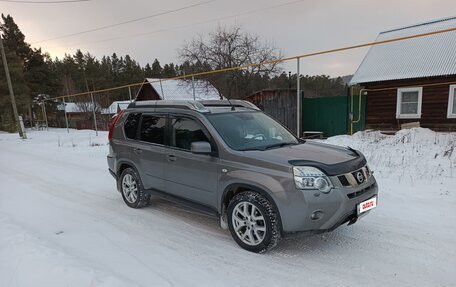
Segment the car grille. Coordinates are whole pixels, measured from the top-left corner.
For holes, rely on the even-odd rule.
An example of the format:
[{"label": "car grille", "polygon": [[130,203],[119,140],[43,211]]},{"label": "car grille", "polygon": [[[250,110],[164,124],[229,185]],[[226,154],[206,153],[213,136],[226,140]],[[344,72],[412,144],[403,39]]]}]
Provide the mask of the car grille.
[{"label": "car grille", "polygon": [[337,176],[342,186],[357,186],[363,183],[369,179],[371,175],[371,172],[367,166],[355,171],[341,175]]},{"label": "car grille", "polygon": [[339,181],[341,182],[342,186],[350,186],[350,184],[345,175],[340,175],[342,176],[338,176]]},{"label": "car grille", "polygon": [[352,199],[360,196],[366,193],[372,189],[376,186],[376,183],[373,183],[373,184],[365,188],[355,192],[347,194],[347,197],[350,199]]}]

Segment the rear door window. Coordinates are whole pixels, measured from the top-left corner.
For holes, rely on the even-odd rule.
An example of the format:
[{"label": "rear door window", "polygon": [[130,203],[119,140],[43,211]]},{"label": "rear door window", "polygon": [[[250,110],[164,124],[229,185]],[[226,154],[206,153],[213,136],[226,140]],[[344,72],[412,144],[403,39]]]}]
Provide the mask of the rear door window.
[{"label": "rear door window", "polygon": [[162,116],[150,115],[143,115],[142,118],[140,136],[140,140],[143,141],[158,144],[165,145],[166,117]]},{"label": "rear door window", "polygon": [[124,124],[124,128],[125,136],[129,139],[136,139],[137,130],[141,116],[141,113],[133,113],[129,114]]}]

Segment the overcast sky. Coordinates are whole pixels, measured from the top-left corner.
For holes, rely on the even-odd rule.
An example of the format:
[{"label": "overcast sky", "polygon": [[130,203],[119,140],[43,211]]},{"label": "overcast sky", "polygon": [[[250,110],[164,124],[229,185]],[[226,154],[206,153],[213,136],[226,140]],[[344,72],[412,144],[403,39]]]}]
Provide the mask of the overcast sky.
[{"label": "overcast sky", "polygon": [[[289,56],[361,43],[373,41],[379,32],[390,29],[435,19],[456,15],[456,0],[380,0],[376,1],[362,0],[309,0],[296,2],[296,0],[217,0],[202,5],[165,15],[86,34],[34,44],[33,47],[41,47],[53,56],[61,57],[66,53],[74,54],[77,48],[89,52],[98,57],[115,52],[119,55],[129,54],[143,65],[157,57],[161,63],[179,62],[177,51],[183,44],[199,34],[204,35],[220,26],[240,25],[247,31],[258,35],[266,41],[272,42],[285,56]],[[58,4],[27,4],[0,2],[0,12],[12,15],[30,43],[130,20],[176,9],[210,0],[168,0],[164,1],[142,0],[115,1],[111,0],[94,0],[89,2]],[[350,74],[354,73],[368,49],[358,49],[335,54],[315,57],[301,60],[301,74],[327,74],[333,76]],[[281,65],[285,70],[295,72],[296,62]],[[294,3],[273,9],[262,9],[290,2]],[[246,12],[260,10],[249,14],[232,17]]]}]

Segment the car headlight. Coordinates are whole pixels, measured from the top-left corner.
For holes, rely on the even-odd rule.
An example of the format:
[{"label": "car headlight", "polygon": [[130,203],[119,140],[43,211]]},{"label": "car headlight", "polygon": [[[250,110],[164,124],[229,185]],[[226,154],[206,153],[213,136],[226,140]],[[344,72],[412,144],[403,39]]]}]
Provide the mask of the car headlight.
[{"label": "car headlight", "polygon": [[322,192],[326,193],[330,191],[333,187],[333,186],[330,180],[322,171],[317,168],[309,166],[293,166],[293,172],[295,184],[297,189],[306,189],[304,190],[315,189],[319,190]]}]

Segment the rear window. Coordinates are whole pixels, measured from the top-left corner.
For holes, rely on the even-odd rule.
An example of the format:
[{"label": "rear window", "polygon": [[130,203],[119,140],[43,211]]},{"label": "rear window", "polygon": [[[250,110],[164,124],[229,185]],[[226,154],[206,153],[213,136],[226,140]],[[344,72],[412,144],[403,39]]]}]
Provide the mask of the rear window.
[{"label": "rear window", "polygon": [[132,113],[130,114],[129,114],[124,124],[124,128],[125,136],[130,139],[135,139],[136,137],[137,130],[141,115],[140,113]]},{"label": "rear window", "polygon": [[142,118],[140,137],[140,140],[143,141],[158,144],[165,144],[164,140],[165,136],[166,118],[164,117],[149,115],[143,115]]}]

